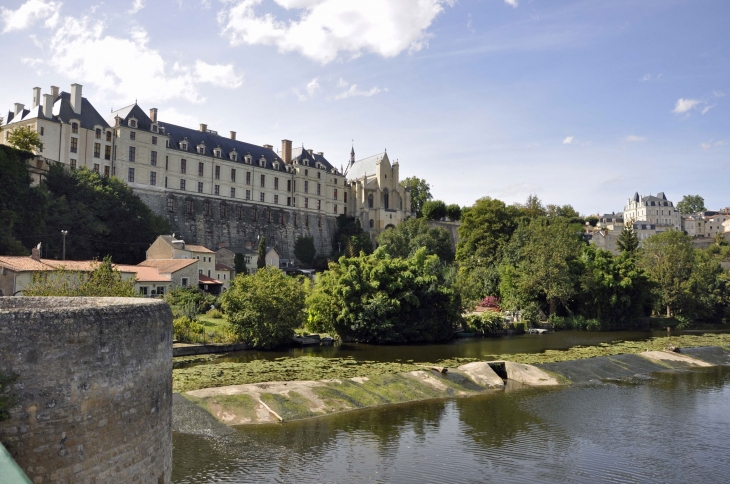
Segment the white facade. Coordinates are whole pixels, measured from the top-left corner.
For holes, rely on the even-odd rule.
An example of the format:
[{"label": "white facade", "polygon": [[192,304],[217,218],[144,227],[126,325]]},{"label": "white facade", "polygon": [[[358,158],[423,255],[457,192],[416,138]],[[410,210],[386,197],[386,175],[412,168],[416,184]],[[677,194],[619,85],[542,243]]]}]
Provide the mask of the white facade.
[{"label": "white facade", "polygon": [[668,200],[662,191],[656,196],[640,196],[637,192],[633,198],[628,199],[623,214],[624,221],[641,222],[647,222],[656,226],[656,231],[660,232],[672,229],[677,230],[682,230],[682,216],[671,201]]}]

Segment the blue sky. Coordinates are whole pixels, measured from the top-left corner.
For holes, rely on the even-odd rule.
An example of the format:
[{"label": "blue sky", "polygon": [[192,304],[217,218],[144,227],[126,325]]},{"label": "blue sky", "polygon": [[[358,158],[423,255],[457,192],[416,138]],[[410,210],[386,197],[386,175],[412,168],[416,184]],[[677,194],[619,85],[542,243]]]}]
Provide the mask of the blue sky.
[{"label": "blue sky", "polygon": [[204,123],[223,134],[231,130],[250,143],[279,145],[282,138],[321,152],[335,165],[346,164],[353,138],[358,159],[387,149],[390,157],[400,161],[401,176],[417,175],[430,182],[434,196],[450,203],[470,204],[484,195],[518,203],[534,192],[546,203],[571,204],[583,213],[619,211],[635,190],[645,195],[663,191],[676,202],[685,194],[702,194],[711,209],[729,206],[730,144],[730,3],[725,0],[550,0],[136,0],[107,2],[32,0],[4,0],[0,9],[0,38],[5,52],[0,101],[4,115],[14,102],[31,103],[31,87],[84,85],[84,93],[102,114],[138,100],[143,108],[159,107],[161,120],[192,126]]}]

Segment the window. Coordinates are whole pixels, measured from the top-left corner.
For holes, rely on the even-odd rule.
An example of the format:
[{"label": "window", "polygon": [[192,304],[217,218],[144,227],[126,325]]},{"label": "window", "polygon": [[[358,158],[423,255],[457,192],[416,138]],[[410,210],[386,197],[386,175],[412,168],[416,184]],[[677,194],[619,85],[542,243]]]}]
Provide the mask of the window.
[{"label": "window", "polygon": [[220,166],[215,166],[215,172],[214,176],[216,180],[219,180],[220,178]]},{"label": "window", "polygon": [[274,195],[274,204],[278,204],[279,202],[279,197],[278,195]]},{"label": "window", "polygon": [[134,131],[130,131],[130,140],[136,140],[136,132]]},{"label": "window", "polygon": [[164,186],[166,188],[168,188],[168,177],[165,177]]},{"label": "window", "polygon": [[333,199],[336,200],[338,199],[338,193],[337,189],[334,189],[333,195]]},{"label": "window", "polygon": [[308,182],[306,179],[304,182],[304,193],[308,193]]},{"label": "window", "polygon": [[133,128],[136,128],[137,126],[137,121],[133,119],[130,119],[128,123],[129,126]]},{"label": "window", "polygon": [[198,182],[197,187],[197,192],[199,193],[203,193],[203,182]]},{"label": "window", "polygon": [[292,191],[292,180],[287,180],[287,191],[290,192]]},{"label": "window", "polygon": [[157,166],[157,152],[155,151],[151,151],[150,154],[150,162],[151,166]]},{"label": "window", "polygon": [[236,215],[238,219],[242,219],[243,213],[242,205],[241,207],[240,205],[236,207]]},{"label": "window", "polygon": [[251,196],[250,190],[246,190],[245,193],[245,198],[246,200],[250,200],[251,199],[250,194]]},{"label": "window", "polygon": [[165,141],[166,148],[170,148],[170,141],[171,140],[167,139]]},{"label": "window", "polygon": [[107,131],[106,134],[106,140],[107,142],[111,142],[112,140],[112,133],[111,131]]},{"label": "window", "polygon": [[344,192],[343,195],[343,200],[346,204],[347,202],[347,192]]},{"label": "window", "polygon": [[206,216],[209,216],[210,214],[210,201],[206,200],[204,204],[204,212]]},{"label": "window", "polygon": [[370,228],[374,228],[374,221],[375,220],[371,219],[369,221],[369,226]]},{"label": "window", "polygon": [[287,197],[287,201],[286,205],[289,206],[291,206],[291,197]]},{"label": "window", "polygon": [[304,209],[309,208],[308,205],[308,197],[305,197],[304,200]]},{"label": "window", "polygon": [[236,171],[235,169],[231,169],[231,181],[234,182],[236,181]]},{"label": "window", "polygon": [[317,195],[321,195],[321,185],[319,182],[317,185],[317,192],[316,190]]},{"label": "window", "polygon": [[155,186],[156,184],[156,172],[152,171],[150,173],[150,184],[151,186]]},{"label": "window", "polygon": [[98,174],[100,171],[100,165],[96,163],[93,166],[93,171]]},{"label": "window", "polygon": [[104,176],[108,178],[110,175],[110,168],[109,166],[105,166],[104,169]]},{"label": "window", "polygon": [[374,199],[373,194],[369,194],[368,197],[368,208],[372,209],[374,204]]},{"label": "window", "polygon": [[186,200],[186,213],[188,214],[192,214],[194,210],[194,204],[193,200]]},{"label": "window", "polygon": [[184,179],[180,179],[180,190],[185,190],[186,188],[186,180]]},{"label": "window", "polygon": [[180,164],[180,171],[182,174],[186,174],[186,159],[181,159]]},{"label": "window", "polygon": [[220,205],[220,210],[219,208],[221,218],[226,218],[227,212],[227,205],[223,203],[221,204]]},{"label": "window", "polygon": [[204,176],[204,164],[203,162],[199,162],[198,165],[198,176]]},{"label": "window", "polygon": [[261,192],[263,193],[260,193],[260,200],[261,202],[265,202],[265,193]]},{"label": "window", "polygon": [[132,146],[130,146],[129,149],[129,161],[131,162],[135,162],[136,154],[136,148]]},{"label": "window", "polygon": [[70,167],[75,169],[77,165],[77,160],[73,159],[71,159],[70,162]]},{"label": "window", "polygon": [[[335,178],[334,180],[334,184],[338,184],[338,179]],[[387,178],[387,175],[386,176]]]},{"label": "window", "polygon": [[78,123],[74,122],[71,125],[72,129],[72,133],[74,134],[78,134],[79,130],[79,126]]},{"label": "window", "polygon": [[321,179],[321,172],[317,172],[317,178],[320,179]]},{"label": "window", "polygon": [[308,227],[309,227],[309,216],[307,215],[305,215],[305,226]]},{"label": "window", "polygon": [[389,192],[386,190],[383,195],[384,207],[385,209],[389,209]]},{"label": "window", "polygon": [[101,154],[101,147],[100,143],[94,143],[94,152],[93,154],[94,158],[100,158]]},{"label": "window", "polygon": [[274,187],[277,191],[279,188],[279,179],[280,178],[276,177],[274,179]]},{"label": "window", "polygon": [[95,128],[95,138],[97,139],[101,139],[101,129],[97,128],[96,130]]},{"label": "window", "polygon": [[188,287],[188,278],[184,277],[182,278],[181,279],[181,286],[184,287]]},{"label": "window", "polygon": [[166,156],[165,159],[165,169],[168,170],[169,168],[169,156]]},{"label": "window", "polygon": [[104,156],[105,160],[111,160],[111,146],[107,146],[109,145],[105,146],[105,154]]},{"label": "window", "polygon": [[251,184],[251,172],[246,172],[246,184],[249,185]]},{"label": "window", "polygon": [[260,175],[260,185],[261,187],[265,187],[265,175],[261,174],[263,175]]},{"label": "window", "polygon": [[40,127],[40,135],[43,136],[44,134],[44,127]]},{"label": "window", "polygon": [[73,153],[77,153],[78,151],[78,138],[72,137],[71,136],[71,141],[70,152]]},{"label": "window", "polygon": [[157,136],[152,136],[152,143],[153,145],[157,145],[158,144],[157,140],[158,140]]},{"label": "window", "polygon": [[343,213],[346,217],[347,213],[347,207],[345,207],[347,206],[343,207]]},{"label": "window", "polygon": [[230,196],[231,198],[235,198],[235,187],[231,187],[230,190]]},{"label": "window", "polygon": [[233,161],[237,161],[237,153],[233,152],[231,153],[230,154],[230,159]]},{"label": "window", "polygon": [[140,289],[139,294],[143,296],[147,296],[148,295],[148,291],[149,287],[147,286],[141,286]]},{"label": "window", "polygon": [[304,172],[305,172],[305,176],[308,176],[308,169],[305,169]]},{"label": "window", "polygon": [[222,157],[221,156],[221,151],[217,149],[215,150],[214,151],[214,156],[218,158]]},{"label": "window", "polygon": [[321,210],[321,200],[317,200],[317,210]]},{"label": "window", "polygon": [[338,207],[335,203],[334,208],[334,212],[335,214],[338,213]]},{"label": "window", "polygon": [[133,168],[129,168],[128,171],[128,182],[132,183],[133,181],[134,183],[134,173],[135,169]]},{"label": "window", "polygon": [[214,193],[215,195],[219,195],[220,193],[220,186],[218,185],[214,185]]}]

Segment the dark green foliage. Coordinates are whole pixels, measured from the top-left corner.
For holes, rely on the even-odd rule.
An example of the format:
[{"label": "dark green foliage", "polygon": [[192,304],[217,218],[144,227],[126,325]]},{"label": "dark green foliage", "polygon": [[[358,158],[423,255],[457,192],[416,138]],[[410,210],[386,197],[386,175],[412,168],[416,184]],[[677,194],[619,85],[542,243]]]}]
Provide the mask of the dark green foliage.
[{"label": "dark green foliage", "polygon": [[91,272],[79,272],[66,270],[62,268],[48,272],[38,272],[34,273],[32,282],[23,291],[24,296],[53,296],[76,297],[135,297],[135,278],[123,280],[122,275],[113,265],[111,257],[107,255],[102,262],[98,262]]},{"label": "dark green foliage", "polygon": [[430,186],[424,179],[420,179],[416,177],[408,177],[400,182],[403,187],[410,189],[411,203],[411,212],[415,213],[417,217],[422,217],[422,206],[428,201],[432,199],[432,196],[430,192]]},{"label": "dark green foliage", "polygon": [[289,342],[294,335],[294,330],[305,323],[304,305],[307,280],[288,277],[276,267],[264,267],[259,269],[252,275],[237,275],[232,282],[230,289],[221,296],[222,306],[230,323],[243,341],[247,342],[258,348],[272,348]]},{"label": "dark green foliage", "polygon": [[591,227],[596,227],[599,221],[599,217],[592,215],[590,215],[585,219]]},{"label": "dark green foliage", "polygon": [[691,214],[701,212],[703,212],[707,210],[704,203],[704,198],[699,195],[685,195],[676,207],[679,212],[683,214]]},{"label": "dark green foliage", "polygon": [[257,250],[257,268],[260,269],[264,268],[266,265],[265,256],[266,258],[266,252],[265,237],[261,236]]},{"label": "dark green foliage", "polygon": [[313,238],[310,236],[308,237],[298,237],[295,242],[294,249],[294,253],[297,259],[304,263],[308,265],[312,264],[314,260],[316,255],[316,251]]},{"label": "dark green foliage", "polygon": [[502,313],[494,311],[489,311],[485,312],[471,314],[465,317],[465,319],[467,330],[484,335],[492,335],[503,329],[504,329],[505,323],[504,315]]},{"label": "dark green foliage", "polygon": [[462,214],[462,223],[459,229],[459,242],[457,246],[456,257],[462,268],[483,267],[493,264],[498,258],[500,250],[507,244],[518,225],[521,213],[517,207],[505,205],[502,201],[486,197],[478,200],[466,213]]},{"label": "dark green foliage", "polygon": [[332,328],[345,340],[373,343],[393,343],[441,341],[450,339],[461,320],[459,299],[457,294],[445,284],[437,256],[428,256],[424,248],[419,249],[410,259],[392,258],[380,247],[373,255],[350,258],[341,258],[338,263],[332,263],[329,270],[319,276],[313,293],[308,299],[309,325],[313,327]]},{"label": "dark green foliage", "polygon": [[627,221],[622,230],[617,241],[617,246],[621,252],[626,252],[633,253],[638,249],[639,245],[639,240],[631,222],[632,221]]},{"label": "dark green foliage", "polygon": [[236,253],[234,257],[234,269],[237,274],[245,274],[247,271],[244,254],[240,253]]},{"label": "dark green foliage", "polygon": [[461,217],[461,213],[462,211],[461,207],[457,204],[450,204],[446,206],[446,216],[453,221],[459,221]]},{"label": "dark green foliage", "polygon": [[444,202],[440,200],[431,200],[424,203],[422,209],[423,217],[429,220],[439,220],[445,217],[447,214],[446,206]]},{"label": "dark green foliage", "polygon": [[17,397],[11,388],[14,382],[17,381],[18,375],[15,374],[7,375],[0,373],[0,422],[10,418],[10,410],[15,404],[17,400]]},{"label": "dark green foliage", "polygon": [[333,238],[332,253],[338,255],[346,255],[352,257],[357,257],[362,251],[369,255],[373,250],[373,245],[368,234],[363,231],[359,221],[353,217],[350,217],[343,214],[336,218],[337,228]]},{"label": "dark green foliage", "polygon": [[448,262],[452,261],[454,256],[449,233],[441,228],[431,228],[425,218],[413,218],[405,221],[394,228],[382,232],[378,238],[378,244],[392,257],[409,258],[421,247],[425,247],[428,254],[436,254],[441,261]]},{"label": "dark green foliage", "polygon": [[216,297],[203,291],[196,287],[175,287],[166,294],[164,299],[171,307],[175,315],[179,317],[186,316],[191,319],[195,319],[196,315],[205,313],[209,310],[211,305],[216,305]]}]

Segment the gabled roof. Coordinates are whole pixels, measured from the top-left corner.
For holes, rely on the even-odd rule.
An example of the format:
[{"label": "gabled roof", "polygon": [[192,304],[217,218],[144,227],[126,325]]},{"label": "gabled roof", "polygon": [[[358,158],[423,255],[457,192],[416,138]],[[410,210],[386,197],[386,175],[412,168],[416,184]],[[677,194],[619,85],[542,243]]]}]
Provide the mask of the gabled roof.
[{"label": "gabled roof", "polygon": [[115,126],[116,124],[115,120],[117,116],[122,119],[122,124],[126,126],[129,119],[133,118],[137,120],[137,129],[147,131],[151,131],[152,121],[146,113],[136,104],[136,103],[112,112],[107,118],[108,121],[111,126]]},{"label": "gabled roof", "polygon": [[218,263],[216,263],[215,266],[215,270],[220,271],[224,271],[233,272],[236,271],[232,268],[226,265]]},{"label": "gabled roof", "polygon": [[38,106],[29,110],[25,108],[17,117],[10,113],[5,121],[5,125],[33,119],[43,119],[55,122],[62,122],[68,124],[73,120],[78,120],[81,128],[93,130],[96,127],[109,128],[110,126],[85,97],[82,97],[81,115],[74,112],[70,102],[71,96],[68,92],[61,92],[58,97],[54,100],[54,104],[51,118],[44,116],[42,106]]},{"label": "gabled roof", "polygon": [[149,259],[138,264],[139,266],[150,267],[155,267],[162,274],[171,274],[187,267],[193,264],[197,264],[197,259]]},{"label": "gabled roof", "polygon": [[29,256],[0,256],[0,265],[16,272],[37,271],[49,271],[54,269],[53,267]]},{"label": "gabled roof", "polygon": [[198,278],[200,283],[206,284],[221,285],[224,283],[220,281],[202,274],[199,274]]},{"label": "gabled roof", "polygon": [[171,277],[163,275],[158,272],[157,268],[153,267],[126,265],[120,265],[116,268],[122,272],[127,272],[134,273],[138,282],[171,282]]},{"label": "gabled roof", "polygon": [[215,252],[203,246],[199,245],[185,244],[185,249],[193,252],[208,253],[215,253]]},{"label": "gabled roof", "polygon": [[375,176],[377,172],[377,165],[384,160],[390,161],[389,160],[386,153],[385,152],[371,156],[355,162],[348,167],[345,175],[348,180],[353,180],[361,178],[364,176]]},{"label": "gabled roof", "polygon": [[335,169],[325,158],[324,156],[314,152],[311,153],[303,147],[292,148],[292,164],[296,161],[303,165],[305,161],[309,161],[309,167],[316,167],[318,162],[322,164],[327,170],[331,170]]}]

